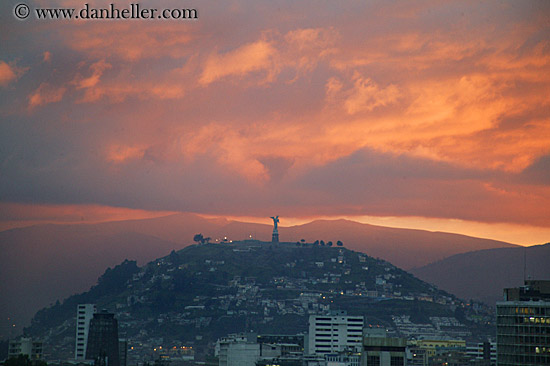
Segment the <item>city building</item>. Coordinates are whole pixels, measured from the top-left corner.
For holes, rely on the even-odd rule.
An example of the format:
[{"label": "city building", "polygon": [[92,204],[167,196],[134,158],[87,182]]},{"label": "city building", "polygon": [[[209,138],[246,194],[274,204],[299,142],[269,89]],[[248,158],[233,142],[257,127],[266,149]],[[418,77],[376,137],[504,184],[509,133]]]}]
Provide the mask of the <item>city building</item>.
[{"label": "city building", "polygon": [[407,362],[406,363],[407,366],[428,366],[428,358],[426,350],[417,346],[415,344],[411,345],[408,345],[406,351]]},{"label": "city building", "polygon": [[120,366],[126,366],[127,364],[127,357],[128,343],[127,339],[123,338],[119,338],[119,362]]},{"label": "city building", "polygon": [[93,317],[96,312],[96,304],[79,304],[77,307],[76,336],[75,345],[75,360],[80,361],[85,360],[87,343],[89,328],[90,321]]},{"label": "city building", "polygon": [[361,357],[361,353],[339,352],[341,353],[329,354],[324,354],[326,366],[360,366]]},{"label": "city building", "polygon": [[250,333],[244,334],[232,334],[222,338],[217,341],[215,353],[219,360],[219,366],[255,366],[256,362],[260,356],[260,344],[257,343],[256,334]]},{"label": "city building", "polygon": [[215,354],[218,358],[220,366],[261,366],[268,365],[273,366],[277,365],[282,366],[303,366],[303,353],[304,335],[276,335],[272,334],[264,335],[257,335],[254,333],[242,333],[240,334],[231,334],[225,337],[218,339],[215,349]]},{"label": "city building", "polygon": [[9,341],[8,350],[8,358],[14,357],[18,357],[20,355],[27,355],[30,360],[42,359],[43,353],[43,343],[35,340],[34,342],[32,338],[24,337],[20,337],[22,338],[11,340]]},{"label": "city building", "polygon": [[439,350],[436,355],[430,358],[428,364],[430,366],[438,366],[442,365],[447,366],[475,366],[474,362],[467,355],[465,349],[456,348],[456,349],[443,350]]},{"label": "city building", "polygon": [[487,341],[485,342],[479,343],[472,345],[467,345],[466,350],[466,354],[470,359],[472,364],[476,366],[491,366],[496,365],[496,343]]},{"label": "city building", "polygon": [[364,328],[361,357],[361,366],[405,366],[407,358],[406,351],[407,341],[403,338],[397,338],[387,337],[386,330],[382,328]]},{"label": "city building", "polygon": [[93,360],[96,366],[120,366],[119,352],[118,323],[114,316],[114,314],[103,311],[104,312],[95,313],[90,322],[86,353],[85,360]]},{"label": "city building", "polygon": [[550,365],[550,281],[532,280],[526,280],[524,286],[517,288],[509,288],[504,290],[504,301],[497,303],[497,366]]},{"label": "city building", "polygon": [[416,343],[417,347],[425,350],[429,360],[442,354],[451,352],[454,353],[459,352],[466,353],[466,341],[459,339],[448,339],[441,337],[443,338],[438,338],[417,340]]},{"label": "city building", "polygon": [[362,331],[364,324],[364,318],[361,316],[348,316],[345,311],[333,311],[326,315],[310,315],[309,320],[309,330],[305,347],[307,355],[321,355],[346,351],[358,351],[361,347]]}]

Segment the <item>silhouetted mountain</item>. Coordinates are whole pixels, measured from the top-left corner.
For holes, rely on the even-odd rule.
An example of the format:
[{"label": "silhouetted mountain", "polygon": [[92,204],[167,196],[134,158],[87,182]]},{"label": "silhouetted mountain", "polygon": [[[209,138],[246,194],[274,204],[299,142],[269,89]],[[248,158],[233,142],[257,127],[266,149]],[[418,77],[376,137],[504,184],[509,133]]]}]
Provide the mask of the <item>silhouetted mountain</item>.
[{"label": "silhouetted mountain", "polygon": [[418,277],[464,299],[475,299],[489,304],[493,304],[502,299],[504,288],[517,287],[523,285],[524,273],[524,257],[526,265],[526,275],[534,279],[550,279],[550,244],[525,247],[488,249],[460,254],[409,271]]},{"label": "silhouetted mountain", "polygon": [[[14,332],[11,326],[12,321],[16,324],[15,333],[27,324],[33,314],[42,307],[90,287],[106,267],[112,266],[127,258],[136,260],[141,264],[191,244],[194,234],[200,233],[215,240],[227,237],[236,241],[250,237],[267,241],[271,239],[272,225],[237,222],[223,219],[206,219],[197,215],[184,213],[164,217],[140,220],[120,221],[96,224],[56,225],[41,225],[0,232],[0,252],[2,256],[0,291],[0,338]],[[281,241],[296,241],[303,239],[312,242],[316,240],[333,241],[342,240],[345,246],[389,261],[404,269],[421,266],[454,254],[480,249],[513,246],[507,243],[453,234],[391,228],[362,224],[345,220],[319,220],[308,224],[279,228]]]},{"label": "silhouetted mountain", "polygon": [[394,327],[393,317],[408,316],[412,322],[431,323],[431,317],[459,319],[458,330],[448,326],[448,332],[473,332],[475,328],[486,332],[486,319],[476,324],[465,319],[464,314],[470,310],[457,298],[426,283],[385,261],[340,247],[331,247],[308,244],[285,243],[277,245],[255,241],[226,244],[193,245],[158,259],[140,268],[132,261],[128,261],[107,270],[89,291],[69,297],[65,301],[41,310],[36,315],[26,333],[41,338],[48,344],[62,346],[54,351],[58,358],[65,354],[69,357],[74,345],[76,306],[80,303],[92,303],[116,313],[120,329],[136,348],[149,355],[153,347],[181,345],[191,346],[203,351],[210,348],[217,338],[232,333],[252,330],[267,333],[292,334],[306,331],[309,314],[334,309],[346,310],[351,314],[366,316],[368,323]]},{"label": "silhouetted mountain", "polygon": [[408,229],[391,228],[359,223],[347,220],[318,220],[307,224],[279,229],[280,238],[304,238],[309,241],[319,239],[335,241],[342,240],[347,248],[364,252],[374,257],[378,257],[388,261],[405,270],[417,267],[460,253],[483,249],[507,247],[515,247],[515,245],[499,241],[471,237],[457,234]]}]

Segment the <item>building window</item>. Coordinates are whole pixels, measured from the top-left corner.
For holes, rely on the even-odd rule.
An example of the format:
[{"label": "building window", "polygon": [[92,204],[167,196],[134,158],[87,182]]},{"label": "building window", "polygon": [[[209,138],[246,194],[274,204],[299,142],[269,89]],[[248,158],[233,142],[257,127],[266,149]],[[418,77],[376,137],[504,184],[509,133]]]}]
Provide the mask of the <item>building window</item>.
[{"label": "building window", "polygon": [[367,355],[367,365],[369,366],[374,365],[376,366],[380,365],[380,357],[377,355]]},{"label": "building window", "polygon": [[403,366],[404,364],[404,358],[399,356],[392,356],[390,360],[390,365],[393,366]]}]

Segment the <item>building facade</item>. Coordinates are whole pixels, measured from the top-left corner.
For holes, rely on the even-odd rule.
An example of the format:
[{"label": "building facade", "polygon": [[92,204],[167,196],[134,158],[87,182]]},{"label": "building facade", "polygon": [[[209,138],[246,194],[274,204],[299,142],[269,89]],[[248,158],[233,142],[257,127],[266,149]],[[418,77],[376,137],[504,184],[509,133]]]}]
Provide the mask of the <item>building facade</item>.
[{"label": "building facade", "polygon": [[339,311],[337,312],[332,312],[328,315],[310,315],[309,320],[309,330],[306,345],[306,353],[312,355],[320,355],[343,352],[344,351],[355,351],[361,349],[362,331],[364,324],[364,318],[361,316],[348,316],[346,312]]},{"label": "building facade", "polygon": [[43,353],[43,343],[32,339],[27,337],[20,337],[22,338],[11,340],[9,341],[8,350],[8,358],[14,357],[18,357],[20,355],[27,355],[30,360],[42,359]]},{"label": "building facade", "polygon": [[504,366],[550,365],[550,281],[525,281],[525,285],[520,288],[504,289],[505,301],[497,303],[497,365]]},{"label": "building facade", "polygon": [[114,314],[105,312],[95,313],[90,322],[88,337],[86,354],[85,358],[88,360],[93,360],[96,366],[120,366],[120,361],[118,331],[118,323],[114,316]]},{"label": "building facade", "polygon": [[324,354],[326,366],[360,366],[361,354],[359,353],[353,353],[341,352],[343,353],[331,354]]},{"label": "building facade", "polygon": [[476,366],[482,365],[487,366],[492,366],[496,365],[496,343],[487,341],[480,343],[467,345],[466,350],[468,356],[472,361],[472,363]]},{"label": "building facade", "polygon": [[75,360],[82,361],[85,359],[90,320],[91,320],[96,312],[96,304],[79,304],[77,307],[76,334],[75,347]]},{"label": "building facade", "polygon": [[219,366],[255,366],[256,362],[260,356],[260,346],[257,342],[255,334],[231,334],[218,340],[216,346],[216,355],[219,359]]},{"label": "building facade", "polygon": [[403,338],[396,338],[386,337],[386,329],[376,328],[372,329],[366,328],[363,336],[361,358],[361,366],[405,366],[407,358],[406,353],[407,341]]}]

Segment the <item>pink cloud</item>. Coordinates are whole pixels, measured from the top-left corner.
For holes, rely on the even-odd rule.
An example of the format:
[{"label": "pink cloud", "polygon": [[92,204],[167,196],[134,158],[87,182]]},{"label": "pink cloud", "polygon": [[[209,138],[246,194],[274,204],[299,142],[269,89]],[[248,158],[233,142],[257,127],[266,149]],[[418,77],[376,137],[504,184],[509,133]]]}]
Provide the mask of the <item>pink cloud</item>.
[{"label": "pink cloud", "polygon": [[33,109],[33,108],[41,106],[52,103],[55,103],[61,101],[67,89],[64,87],[56,87],[48,83],[41,83],[39,87],[32,93],[28,96],[29,104],[29,108]]},{"label": "pink cloud", "polygon": [[43,54],[43,62],[51,62],[51,58],[52,56],[51,52],[47,51],[46,50]]},{"label": "pink cloud", "polygon": [[129,62],[134,62],[144,59],[158,59],[162,57],[182,58],[191,54],[193,50],[187,46],[194,38],[190,28],[183,29],[181,24],[170,22],[152,21],[148,23],[143,22],[138,26],[133,22],[110,22],[107,27],[104,22],[89,22],[69,25],[62,35],[70,47],[98,59],[115,58]]},{"label": "pink cloud", "polygon": [[231,51],[222,54],[212,53],[205,61],[199,83],[205,85],[223,78],[231,76],[241,77],[256,72],[263,72],[261,83],[268,83],[273,82],[275,77],[285,68],[294,69],[298,77],[301,73],[312,71],[319,61],[335,52],[334,44],[338,36],[335,30],[331,28],[300,28],[288,32],[283,36],[276,32],[265,31],[259,40],[241,46]]},{"label": "pink cloud", "polygon": [[394,103],[400,95],[398,88],[395,85],[391,84],[385,87],[380,87],[369,78],[365,78],[356,73],[355,78],[354,86],[350,94],[345,101],[344,104],[347,113],[352,115],[362,111],[371,111],[376,108],[379,107]]},{"label": "pink cloud", "polygon": [[231,75],[242,76],[255,71],[266,71],[265,81],[272,81],[274,76],[277,72],[275,65],[274,59],[277,55],[277,51],[271,43],[266,40],[260,40],[255,42],[244,45],[233,51],[223,54],[219,54],[215,53],[209,56],[205,63],[203,71],[199,81],[202,85],[207,85],[217,80]]},{"label": "pink cloud", "polygon": [[14,64],[9,64],[5,62],[0,60],[0,86],[5,87],[11,82],[17,80],[26,70],[26,69],[18,67]]}]

